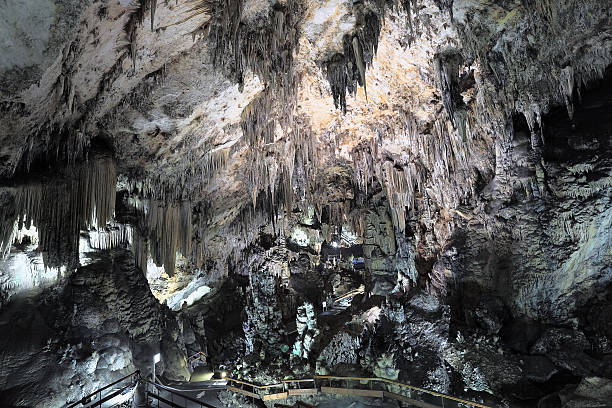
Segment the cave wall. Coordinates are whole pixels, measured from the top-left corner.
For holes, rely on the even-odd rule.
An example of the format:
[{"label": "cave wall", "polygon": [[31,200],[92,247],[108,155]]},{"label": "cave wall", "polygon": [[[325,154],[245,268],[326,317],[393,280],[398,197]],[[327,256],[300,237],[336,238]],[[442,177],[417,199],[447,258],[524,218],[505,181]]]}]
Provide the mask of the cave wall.
[{"label": "cave wall", "polygon": [[[10,318],[24,298],[31,316],[42,316],[41,332],[24,326],[24,337],[37,339],[22,362],[13,351],[4,356],[12,372],[40,361],[46,367],[57,360],[62,368],[45,389],[55,393],[56,381],[72,384],[69,363],[93,379],[84,389],[142,363],[156,347],[178,364],[164,369],[169,378],[189,376],[186,356],[195,351],[213,351],[212,361],[250,379],[266,382],[284,374],[318,372],[373,374],[508,405],[558,404],[568,399],[582,399],[594,387],[606,388],[610,350],[610,191],[611,8],[608,1],[431,0],[304,3],[244,0],[212,2],[97,1],[81,3],[58,0],[21,8],[11,1],[0,12],[0,22],[19,20],[19,25],[0,25],[7,57],[0,65],[0,250],[7,256],[0,264],[0,312]],[[323,314],[321,302],[363,284],[364,289],[335,320]],[[7,373],[3,393],[11,403],[27,397],[39,373],[32,374],[16,385]],[[93,337],[118,334],[108,358],[94,364]],[[121,317],[109,333],[95,330],[92,322],[70,323],[69,314],[103,323],[108,316]],[[65,298],[65,287],[82,287],[96,302],[89,306]],[[68,357],[58,361],[60,345],[45,349],[45,338],[66,346]],[[50,317],[38,310],[45,302],[59,307]],[[118,309],[99,297],[103,292],[126,307]],[[131,315],[145,301],[150,314]],[[363,259],[363,269],[357,269],[347,254]],[[339,263],[330,254],[345,251],[348,257]],[[98,167],[98,149],[105,150],[105,165]],[[22,20],[37,20],[36,28],[26,30]],[[227,325],[215,318],[215,310],[232,322]],[[240,300],[232,308],[222,304],[230,297]],[[75,330],[83,345],[65,336]]]},{"label": "cave wall", "polygon": [[123,248],[104,251],[96,251],[90,264],[77,269],[74,273],[58,277],[54,285],[43,289],[25,289],[16,294],[8,305],[2,308],[2,368],[0,401],[8,406],[36,406],[55,407],[77,400],[98,388],[138,369],[144,373],[149,372],[152,355],[161,351],[164,361],[158,369],[169,378],[184,378],[189,377],[180,321],[154,299],[141,271],[135,267],[132,252]]}]

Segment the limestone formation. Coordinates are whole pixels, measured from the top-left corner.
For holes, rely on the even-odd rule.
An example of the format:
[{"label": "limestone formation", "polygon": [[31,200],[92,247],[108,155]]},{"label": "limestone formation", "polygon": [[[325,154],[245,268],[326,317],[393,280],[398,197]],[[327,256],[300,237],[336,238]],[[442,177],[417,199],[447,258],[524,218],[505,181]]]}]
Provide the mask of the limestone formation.
[{"label": "limestone formation", "polygon": [[[280,0],[6,0],[0,10],[0,406],[60,406],[136,369],[149,376],[152,353],[163,353],[157,372],[163,380],[193,379],[222,371],[251,382],[268,383],[320,373],[344,376],[377,376],[501,407],[559,407],[604,406],[611,400],[612,330],[608,319],[612,309],[612,2],[608,0],[336,0],[314,1]],[[251,402],[224,391],[219,394],[219,405],[250,406]]]}]

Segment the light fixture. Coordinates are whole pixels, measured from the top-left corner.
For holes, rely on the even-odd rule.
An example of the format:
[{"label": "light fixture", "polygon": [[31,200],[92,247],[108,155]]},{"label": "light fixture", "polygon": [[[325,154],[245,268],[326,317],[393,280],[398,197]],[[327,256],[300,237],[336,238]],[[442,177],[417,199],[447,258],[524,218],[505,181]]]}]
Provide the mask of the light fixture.
[{"label": "light fixture", "polygon": [[226,378],[227,374],[227,372],[223,371],[220,373],[222,379]]},{"label": "light fixture", "polygon": [[331,244],[331,245],[333,248],[337,248],[338,247],[338,243],[335,241],[334,240]]},{"label": "light fixture", "polygon": [[161,361],[161,355],[162,354],[158,353],[153,356],[153,362],[152,379],[154,384],[156,380],[155,371],[155,365]]}]

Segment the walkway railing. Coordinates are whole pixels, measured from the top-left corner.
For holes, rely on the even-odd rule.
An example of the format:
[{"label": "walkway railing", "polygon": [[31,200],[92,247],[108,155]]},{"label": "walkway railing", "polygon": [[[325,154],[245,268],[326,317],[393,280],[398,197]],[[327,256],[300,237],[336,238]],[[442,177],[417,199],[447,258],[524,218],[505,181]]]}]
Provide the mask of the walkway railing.
[{"label": "walkway railing", "polygon": [[203,363],[206,363],[207,359],[207,355],[204,353],[200,351],[198,352],[196,352],[188,357],[188,362],[191,363],[197,361],[199,361]]},{"label": "walkway railing", "polygon": [[228,384],[226,389],[256,399],[260,399],[264,401],[285,399],[291,396],[300,396],[324,393],[379,398],[383,399],[388,398],[408,403],[421,408],[443,408],[458,407],[460,403],[464,406],[480,408],[491,408],[486,405],[437,392],[382,378],[356,377],[322,376],[316,376],[310,379],[300,379],[284,380],[279,383],[267,385],[258,385],[244,381],[231,378],[227,378]]},{"label": "walkway railing", "polygon": [[333,303],[336,303],[350,297],[353,297],[359,294],[363,294],[365,290],[365,286],[363,284],[357,288],[350,291],[345,294],[333,299]]},{"label": "walkway railing", "polygon": [[[392,380],[381,378],[355,377],[321,376],[315,376],[315,378],[325,383],[327,380],[328,386],[321,385],[321,392],[349,395],[356,395],[396,399],[422,408],[445,407],[443,408],[458,406],[457,403],[479,408],[490,408],[489,406],[438,392],[429,390]],[[359,383],[360,387],[355,384]]]},{"label": "walkway railing", "polygon": [[[479,408],[491,408],[486,405],[392,380],[382,378],[360,377],[314,376],[314,378],[281,380],[278,384],[258,385],[245,381],[227,377],[226,389],[246,396],[251,398],[265,401],[286,399],[291,396],[300,397],[322,393],[342,395],[392,399],[408,403],[419,408],[449,408],[463,406]],[[98,407],[125,391],[139,381],[150,384],[146,393],[148,397],[167,406],[178,408],[185,406],[189,403],[194,404],[207,408],[217,408],[212,405],[183,394],[169,387],[154,383],[141,377],[138,370],[84,397],[77,402],[67,405],[66,408],[74,408],[80,405],[81,408]],[[114,390],[110,388],[116,386]]]},{"label": "walkway railing", "polygon": [[154,383],[147,379],[140,379],[149,385],[149,386],[146,392],[147,397],[157,401],[158,408],[160,403],[175,408],[182,408],[186,406],[196,404],[200,407],[211,408],[218,408],[213,405],[207,403],[180,393],[170,387],[164,386],[160,384]]},{"label": "walkway railing", "polygon": [[[87,407],[97,407],[117,396],[135,384],[135,383],[140,377],[140,372],[138,370],[130,374],[117,380],[114,382],[103,387],[84,397],[78,401],[67,405],[66,408],[74,408],[78,406]],[[109,390],[114,386],[118,386],[118,388],[113,390]],[[108,393],[102,393],[108,390]]]}]

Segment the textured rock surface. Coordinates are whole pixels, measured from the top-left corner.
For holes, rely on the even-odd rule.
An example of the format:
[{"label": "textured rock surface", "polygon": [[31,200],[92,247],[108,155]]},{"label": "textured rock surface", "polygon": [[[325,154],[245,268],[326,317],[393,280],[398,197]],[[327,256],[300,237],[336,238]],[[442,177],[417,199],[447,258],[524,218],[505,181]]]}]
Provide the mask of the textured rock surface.
[{"label": "textured rock surface", "polygon": [[[607,0],[501,0],[309,1],[227,0],[131,1],[7,0],[0,11],[0,253],[0,312],[2,325],[20,321],[0,339],[6,347],[0,371],[2,399],[33,404],[32,385],[38,382],[54,406],[141,364],[160,349],[173,364],[162,369],[170,379],[189,376],[194,353],[204,352],[213,364],[262,383],[312,371],[376,375],[507,406],[600,406],[607,402],[611,372],[612,230],[612,4]],[[32,338],[20,351],[13,339]],[[41,366],[54,372],[45,383]],[[341,298],[362,284],[364,291]],[[11,373],[26,372],[19,382]]]},{"label": "textured rock surface", "polygon": [[33,293],[21,292],[1,312],[3,329],[2,344],[3,349],[1,383],[3,404],[54,407],[76,400],[102,386],[137,369],[148,372],[151,356],[160,350],[168,364],[158,368],[176,379],[190,375],[185,366],[185,353],[177,339],[183,336],[174,323],[174,318],[162,309],[150,292],[141,271],[135,268],[130,251],[118,249],[98,254],[92,263],[79,269],[72,275],[59,278],[55,286]]}]

